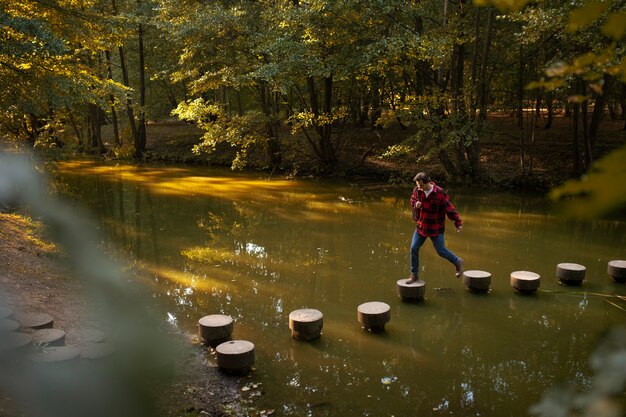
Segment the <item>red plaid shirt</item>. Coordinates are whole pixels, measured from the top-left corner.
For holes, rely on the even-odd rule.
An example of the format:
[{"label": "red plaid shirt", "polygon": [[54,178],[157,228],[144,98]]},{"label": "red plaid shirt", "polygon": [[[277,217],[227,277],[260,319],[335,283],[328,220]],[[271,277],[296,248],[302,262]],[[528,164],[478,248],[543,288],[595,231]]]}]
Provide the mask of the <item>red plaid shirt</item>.
[{"label": "red plaid shirt", "polygon": [[[427,197],[425,192],[417,187],[415,187],[410,199],[410,203],[413,213],[413,218],[417,223],[416,227],[419,234],[426,237],[434,237],[444,232],[445,228],[445,218],[446,216],[455,223],[455,227],[462,227],[462,221],[457,211],[450,201],[447,192],[440,187],[431,182],[433,186],[432,190]],[[417,201],[423,202],[421,208],[417,209],[414,206]]]}]

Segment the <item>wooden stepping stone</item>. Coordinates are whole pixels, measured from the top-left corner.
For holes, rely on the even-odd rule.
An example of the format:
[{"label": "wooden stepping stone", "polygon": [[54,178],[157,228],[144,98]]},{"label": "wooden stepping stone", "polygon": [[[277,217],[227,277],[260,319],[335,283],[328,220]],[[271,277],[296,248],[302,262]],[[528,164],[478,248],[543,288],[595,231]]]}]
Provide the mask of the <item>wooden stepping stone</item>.
[{"label": "wooden stepping stone", "polygon": [[219,368],[227,372],[239,374],[249,372],[255,361],[255,347],[253,343],[245,340],[233,340],[222,343],[216,347],[217,361]]},{"label": "wooden stepping stone", "polygon": [[23,328],[42,329],[48,328],[52,328],[54,324],[53,318],[49,314],[43,313],[15,313],[15,320],[17,320]]},{"label": "wooden stepping stone", "polygon": [[300,309],[291,312],[289,315],[289,327],[291,331],[291,336],[296,339],[303,341],[311,341],[320,337],[323,326],[323,314],[319,311],[315,309]]},{"label": "wooden stepping stone", "polygon": [[556,275],[560,282],[567,285],[574,285],[576,286],[581,285],[585,277],[586,269],[583,265],[572,263],[559,263],[556,268]]},{"label": "wooden stepping stone", "polygon": [[59,346],[55,347],[50,347],[46,348],[39,352],[33,355],[33,361],[40,363],[45,363],[49,364],[56,363],[65,363],[79,359],[81,354],[80,350],[74,347],[66,346]]},{"label": "wooden stepping stone", "polygon": [[0,319],[0,334],[17,331],[19,329],[20,325],[17,321],[10,319],[6,318],[4,319]]},{"label": "wooden stepping stone", "polygon": [[540,285],[540,275],[536,273],[527,271],[516,271],[511,273],[510,278],[510,284],[518,293],[523,294],[528,294],[536,292]]},{"label": "wooden stepping stone", "polygon": [[612,277],[615,282],[620,283],[626,283],[626,260],[615,260],[608,262],[608,265],[607,269],[608,275]]},{"label": "wooden stepping stone", "polygon": [[374,332],[380,332],[384,331],[385,324],[390,321],[390,306],[383,302],[367,302],[358,306],[358,320],[364,329]]},{"label": "wooden stepping stone", "polygon": [[233,329],[233,318],[227,315],[217,314],[205,316],[199,320],[198,325],[200,337],[205,341],[205,343],[212,347],[216,347],[220,344],[231,340],[231,336]]},{"label": "wooden stepping stone", "polygon": [[399,297],[404,301],[420,301],[424,299],[425,295],[425,281],[421,280],[418,280],[412,283],[407,283],[408,279],[401,279],[397,281],[396,290]]},{"label": "wooden stepping stone", "polygon": [[79,335],[79,339],[89,344],[92,343],[101,343],[105,341],[106,337],[105,333],[103,331],[96,329],[83,329]]},{"label": "wooden stepping stone", "polygon": [[462,276],[464,285],[469,291],[479,293],[485,293],[489,291],[491,280],[491,275],[489,272],[478,270],[467,270],[469,271],[464,271]]},{"label": "wooden stepping stone", "polygon": [[25,348],[31,344],[33,339],[33,336],[29,334],[20,332],[11,332],[3,335],[3,337],[0,341],[0,353],[5,352],[11,352],[19,350]]},{"label": "wooden stepping stone", "polygon": [[40,346],[65,346],[65,338],[66,334],[64,330],[58,329],[53,328],[51,329],[41,329],[33,332],[33,344]]},{"label": "wooden stepping stone", "polygon": [[8,307],[4,306],[0,306],[0,319],[7,319],[12,317],[14,313],[12,309]]},{"label": "wooden stepping stone", "polygon": [[109,357],[115,352],[113,345],[106,343],[90,343],[81,348],[81,358],[89,360],[97,360]]}]

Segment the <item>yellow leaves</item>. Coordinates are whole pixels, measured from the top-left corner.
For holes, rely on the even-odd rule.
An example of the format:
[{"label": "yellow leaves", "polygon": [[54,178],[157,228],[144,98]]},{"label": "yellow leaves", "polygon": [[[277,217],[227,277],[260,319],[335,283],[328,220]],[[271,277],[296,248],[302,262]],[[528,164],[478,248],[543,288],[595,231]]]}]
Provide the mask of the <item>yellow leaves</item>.
[{"label": "yellow leaves", "polygon": [[297,112],[292,116],[290,117],[289,122],[292,123],[292,132],[294,133],[301,129],[312,127],[319,127],[332,124],[336,121],[345,118],[348,113],[346,106],[337,107],[332,113],[322,113],[317,116],[313,113],[309,111]]},{"label": "yellow leaves", "polygon": [[626,62],[622,59],[620,64],[615,63],[616,58],[615,42],[606,47],[574,57],[571,63],[557,62],[544,71],[548,80],[544,79],[530,83],[526,87],[526,89],[545,88],[552,90],[562,86],[569,75],[576,75],[587,81],[588,86],[597,94],[602,94],[604,83],[604,74],[610,74],[616,76],[622,73],[622,78],[626,72]]},{"label": "yellow leaves", "polygon": [[[575,32],[586,27],[600,19],[610,5],[610,2],[595,1],[591,1],[570,13],[568,23],[568,31]],[[626,32],[626,12],[621,12],[609,13],[601,30],[602,34],[616,41],[620,40]]]},{"label": "yellow leaves", "polygon": [[310,28],[306,28],[302,36],[304,43],[308,44],[319,43],[319,39],[317,37]]},{"label": "yellow leaves", "polygon": [[615,40],[619,40],[623,37],[626,30],[626,12],[621,12],[610,15],[602,29],[602,33],[606,36],[611,38]]},{"label": "yellow leaves", "polygon": [[574,32],[587,26],[597,20],[606,9],[609,4],[605,2],[592,1],[575,10],[570,13],[568,24],[568,31]]},{"label": "yellow leaves", "polygon": [[540,88],[545,88],[549,90],[554,90],[564,85],[565,82],[563,78],[557,77],[546,80],[544,79],[537,81],[532,82],[526,85],[525,89],[530,90]]},{"label": "yellow leaves", "polygon": [[596,56],[594,53],[590,52],[579,56],[574,59],[573,64],[574,67],[585,67],[590,65],[594,63]]},{"label": "yellow leaves", "polygon": [[569,70],[569,66],[562,62],[558,62],[550,67],[546,70],[546,75],[549,77],[562,77],[567,74]]},{"label": "yellow leaves", "polygon": [[16,65],[16,68],[22,70],[28,70],[32,67],[32,63],[30,62],[24,62]]},{"label": "yellow leaves", "polygon": [[626,163],[626,145],[598,161],[588,175],[579,180],[572,180],[559,187],[552,190],[549,196],[554,200],[562,202],[566,214],[580,218],[593,218],[605,214],[626,204]]}]

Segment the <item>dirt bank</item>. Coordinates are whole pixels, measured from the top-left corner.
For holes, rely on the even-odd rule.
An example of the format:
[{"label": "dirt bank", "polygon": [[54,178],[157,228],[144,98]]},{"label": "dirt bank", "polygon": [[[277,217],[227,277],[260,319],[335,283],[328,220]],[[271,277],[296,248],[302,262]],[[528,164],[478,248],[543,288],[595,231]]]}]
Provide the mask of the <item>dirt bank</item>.
[{"label": "dirt bank", "polygon": [[[16,311],[31,311],[46,312],[54,318],[54,327],[62,329],[66,332],[66,344],[79,347],[85,343],[81,338],[82,330],[89,324],[84,321],[89,315],[81,283],[74,275],[63,255],[56,246],[42,239],[42,225],[20,215],[0,213],[0,292]],[[175,363],[175,377],[163,387],[158,406],[165,416],[213,416],[240,415],[239,379],[227,376],[218,371],[207,350],[199,344],[195,335],[176,333],[184,348]],[[7,393],[0,393],[0,415],[7,417],[22,415],[22,406]]]}]

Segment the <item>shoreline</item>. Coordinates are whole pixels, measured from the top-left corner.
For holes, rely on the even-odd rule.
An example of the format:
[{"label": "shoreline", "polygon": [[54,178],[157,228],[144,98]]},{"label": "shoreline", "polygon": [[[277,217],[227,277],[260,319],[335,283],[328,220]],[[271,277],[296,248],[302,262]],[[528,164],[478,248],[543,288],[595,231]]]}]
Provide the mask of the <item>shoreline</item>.
[{"label": "shoreline", "polygon": [[[66,331],[66,346],[80,346],[82,342],[80,334],[87,324],[91,306],[86,301],[84,284],[77,279],[66,258],[55,245],[42,239],[44,226],[23,215],[0,213],[0,262],[4,267],[0,279],[0,293],[16,311],[26,311],[45,312],[54,318],[54,327]],[[158,389],[156,407],[163,416],[188,416],[201,415],[211,417],[224,416],[226,408],[237,409],[242,407],[239,391],[240,380],[224,375],[210,360],[210,353],[199,341],[199,337],[169,329],[180,348],[175,361],[173,379]],[[9,392],[0,392],[0,407],[7,417],[15,417],[23,414],[25,406]]]}]

